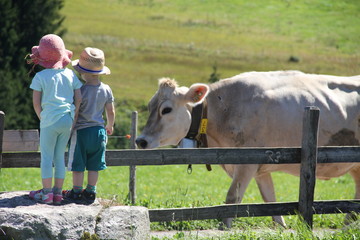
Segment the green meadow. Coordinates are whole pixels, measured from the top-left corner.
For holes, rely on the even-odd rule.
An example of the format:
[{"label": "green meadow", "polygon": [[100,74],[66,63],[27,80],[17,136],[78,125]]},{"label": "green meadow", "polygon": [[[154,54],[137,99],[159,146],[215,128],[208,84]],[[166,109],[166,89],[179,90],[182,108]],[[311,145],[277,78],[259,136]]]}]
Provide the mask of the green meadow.
[{"label": "green meadow", "polygon": [[[176,79],[180,85],[188,86],[197,82],[208,82],[212,73],[224,79],[246,71],[297,70],[312,73],[340,75],[358,75],[360,59],[360,3],[356,0],[337,1],[327,0],[306,0],[302,1],[284,0],[228,0],[224,1],[212,0],[78,0],[74,1],[66,0],[64,7],[61,11],[66,18],[63,25],[67,30],[64,39],[67,48],[72,50],[76,60],[84,47],[96,47],[105,51],[106,64],[111,70],[112,74],[101,79],[110,85],[116,98],[117,116],[115,133],[119,135],[129,133],[131,112],[135,110],[139,112],[139,133],[147,117],[146,104],[157,89],[157,80],[162,77],[170,77]],[[223,203],[231,180],[219,166],[213,166],[213,171],[209,172],[201,165],[193,165],[193,174],[188,174],[185,165],[173,166],[137,166],[137,204],[151,208],[185,207],[218,205]],[[129,204],[127,199],[129,171],[129,167],[110,167],[100,174],[97,190],[99,198],[113,199],[119,204]],[[40,169],[1,169],[0,180],[0,191],[32,190],[41,188]],[[352,199],[354,194],[354,184],[349,174],[339,178],[326,181],[316,181],[315,200]],[[314,215],[314,225],[315,229],[331,229],[341,238],[333,238],[326,235],[323,239],[354,239],[360,237],[360,232],[355,229],[343,232],[343,213],[332,215]],[[256,218],[238,218],[234,223],[234,229],[244,230],[244,237],[230,235],[227,239],[268,239],[265,235],[254,235],[252,230],[266,228],[279,229],[272,225],[270,216]],[[278,202],[294,201],[298,200],[299,178],[283,173],[273,173]],[[218,219],[205,221],[155,223],[151,226],[153,230],[176,230],[215,229],[219,223]],[[262,203],[262,198],[253,180],[247,190],[243,199],[243,203]],[[282,235],[279,231],[276,239],[317,239],[312,234],[302,230],[299,235]],[[297,216],[285,216],[285,220],[291,229],[299,230],[299,221]],[[67,173],[64,188],[71,188],[71,174]],[[110,139],[112,145],[116,145],[116,139]],[[177,239],[182,239],[180,234]]]},{"label": "green meadow", "polygon": [[[64,24],[68,31],[64,38],[67,47],[74,52],[74,58],[79,55],[84,47],[91,46],[105,50],[107,64],[113,74],[103,79],[110,84],[117,98],[122,99],[147,102],[157,88],[157,79],[163,77],[175,78],[181,85],[189,85],[196,82],[207,82],[215,66],[222,79],[247,71],[262,71],[294,69],[312,73],[343,75],[357,75],[359,71],[360,5],[357,0],[339,1],[320,0],[308,1],[276,0],[228,0],[224,1],[210,0],[174,0],[170,1],[156,0],[67,0],[62,11],[66,17]],[[296,63],[287,61],[292,55],[300,60]]]}]

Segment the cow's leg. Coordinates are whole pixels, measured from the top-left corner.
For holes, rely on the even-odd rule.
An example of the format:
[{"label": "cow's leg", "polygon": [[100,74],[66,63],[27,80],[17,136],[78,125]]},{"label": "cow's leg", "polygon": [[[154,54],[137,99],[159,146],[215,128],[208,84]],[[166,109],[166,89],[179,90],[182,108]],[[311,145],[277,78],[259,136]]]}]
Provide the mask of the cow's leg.
[{"label": "cow's leg", "polygon": [[[259,176],[256,176],[255,179],[261,194],[264,201],[265,202],[276,202],[276,200],[274,186],[271,175],[270,173],[266,173]],[[286,224],[282,216],[272,216],[274,222],[278,223],[279,224],[284,227],[286,227]]]},{"label": "cow's leg", "polygon": [[[237,165],[233,168],[235,168],[232,178],[233,179],[227,194],[226,199],[226,204],[240,203],[241,202],[244,195],[246,189],[249,183],[254,176],[258,168],[258,165]],[[223,223],[227,228],[231,228],[233,218],[225,218],[224,220],[223,218]],[[222,229],[225,227],[221,224],[220,229]]]},{"label": "cow's leg", "polygon": [[[358,167],[353,169],[349,172],[352,177],[353,177],[355,184],[355,195],[354,199],[360,200],[360,167]],[[357,219],[357,215],[352,213],[347,213],[344,222],[345,224],[349,224],[353,222],[353,221]]]}]

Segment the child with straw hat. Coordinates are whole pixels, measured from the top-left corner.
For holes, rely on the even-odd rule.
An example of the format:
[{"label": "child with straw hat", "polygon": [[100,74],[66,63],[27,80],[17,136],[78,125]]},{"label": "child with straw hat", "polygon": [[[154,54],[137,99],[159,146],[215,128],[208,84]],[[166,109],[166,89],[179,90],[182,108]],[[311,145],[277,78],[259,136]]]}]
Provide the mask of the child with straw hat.
[{"label": "child with straw hat", "polygon": [[[106,169],[105,154],[107,139],[107,135],[112,135],[115,118],[114,99],[111,88],[100,80],[100,75],[110,75],[110,69],[105,66],[105,57],[103,51],[99,49],[87,47],[82,52],[79,59],[72,62],[74,69],[78,72],[85,83],[81,88],[82,102],[80,107],[78,119],[74,127],[75,130],[72,135],[69,150],[69,157],[68,168],[73,174],[73,188],[70,190],[63,191],[64,199],[77,203],[81,203],[90,204],[94,202],[96,197],[96,186],[98,179],[99,171]],[[84,173],[86,169],[88,171],[87,182],[87,187],[83,190]],[[106,125],[102,114],[106,112]]]}]

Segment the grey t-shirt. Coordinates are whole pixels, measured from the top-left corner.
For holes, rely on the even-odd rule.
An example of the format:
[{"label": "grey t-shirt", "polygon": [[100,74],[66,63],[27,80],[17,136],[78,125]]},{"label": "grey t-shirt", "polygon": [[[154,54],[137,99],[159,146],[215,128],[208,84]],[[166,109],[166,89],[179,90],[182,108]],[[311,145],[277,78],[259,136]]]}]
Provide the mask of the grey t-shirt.
[{"label": "grey t-shirt", "polygon": [[114,102],[114,98],[111,89],[108,85],[101,82],[99,85],[88,85],[84,84],[81,88],[82,100],[79,111],[78,119],[75,126],[75,129],[81,129],[89,127],[98,126],[104,126],[105,120],[104,122],[103,115],[106,103],[110,103]]}]

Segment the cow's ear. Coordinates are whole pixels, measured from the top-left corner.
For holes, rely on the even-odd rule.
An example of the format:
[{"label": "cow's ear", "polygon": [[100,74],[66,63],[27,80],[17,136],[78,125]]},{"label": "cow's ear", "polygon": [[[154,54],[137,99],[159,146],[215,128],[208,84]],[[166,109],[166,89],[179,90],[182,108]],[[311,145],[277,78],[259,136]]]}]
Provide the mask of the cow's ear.
[{"label": "cow's ear", "polygon": [[206,97],[209,92],[209,88],[208,85],[204,84],[195,84],[190,87],[188,92],[187,92],[185,97],[188,102],[188,103],[197,104],[202,102]]}]

